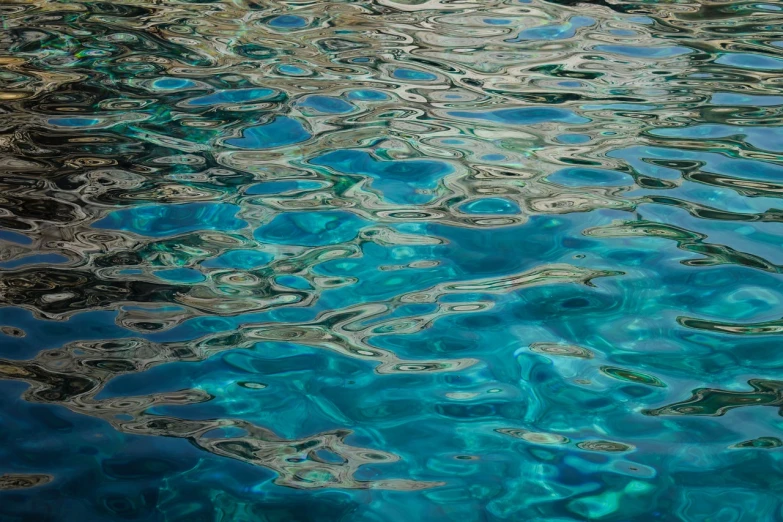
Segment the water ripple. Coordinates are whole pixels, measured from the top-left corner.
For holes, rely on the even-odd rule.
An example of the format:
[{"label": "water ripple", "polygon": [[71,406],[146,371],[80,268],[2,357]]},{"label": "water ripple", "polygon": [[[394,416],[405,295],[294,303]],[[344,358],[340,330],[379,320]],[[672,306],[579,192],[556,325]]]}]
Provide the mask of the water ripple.
[{"label": "water ripple", "polygon": [[0,518],[12,520],[403,520],[782,520],[779,491],[781,386],[777,347],[783,333],[782,265],[783,11],[776,2],[508,0],[469,1],[417,0],[274,2],[263,0],[125,0],[121,2],[12,0],[0,5],[0,352],[3,422],[0,449]]}]

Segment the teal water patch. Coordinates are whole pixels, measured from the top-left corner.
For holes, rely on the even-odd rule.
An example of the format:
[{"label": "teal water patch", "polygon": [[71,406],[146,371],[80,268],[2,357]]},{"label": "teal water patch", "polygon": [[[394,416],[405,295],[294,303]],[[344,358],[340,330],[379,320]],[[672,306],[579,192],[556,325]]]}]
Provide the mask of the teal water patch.
[{"label": "teal water patch", "polygon": [[556,24],[532,28],[521,31],[515,39],[506,40],[509,42],[518,42],[526,40],[559,40],[571,38],[575,36],[578,29],[591,26],[595,24],[595,19],[589,17],[579,16],[575,16],[568,19],[567,23],[561,24]]},{"label": "teal water patch", "polygon": [[563,134],[556,137],[556,140],[562,143],[567,144],[582,144],[591,141],[591,137],[589,135],[581,134]]},{"label": "teal water patch", "polygon": [[744,106],[758,107],[777,106],[783,105],[783,96],[765,95],[750,95],[739,93],[723,92],[713,94],[710,101],[711,105]]},{"label": "teal water patch", "polygon": [[210,106],[228,104],[250,103],[268,99],[275,95],[275,90],[264,88],[247,88],[249,89],[226,90],[203,96],[187,100],[186,104],[189,106]]},{"label": "teal water patch", "polygon": [[776,57],[752,53],[726,53],[718,57],[715,61],[715,63],[743,69],[769,71],[779,70],[783,69],[783,59]]},{"label": "teal water patch", "polygon": [[622,186],[633,185],[634,182],[632,177],[625,173],[609,170],[575,167],[560,170],[548,176],[546,180],[562,185],[576,187],[603,186]]},{"label": "teal water patch", "polygon": [[392,75],[395,79],[411,81],[432,81],[438,78],[435,74],[424,71],[406,68],[398,68],[393,71]]},{"label": "teal water patch", "polygon": [[504,124],[509,125],[531,125],[548,122],[574,123],[575,124],[586,123],[591,120],[575,114],[571,111],[566,109],[537,107],[533,108],[499,109],[492,111],[452,111],[448,113],[452,117],[464,119],[475,119]]},{"label": "teal water patch", "polygon": [[354,111],[356,107],[342,99],[336,97],[316,95],[305,97],[300,103],[301,106],[313,109],[319,112],[329,114],[346,114]]},{"label": "teal water patch", "polygon": [[98,126],[104,121],[100,118],[70,117],[58,117],[56,118],[50,118],[47,120],[49,124],[64,127],[82,128]]},{"label": "teal water patch", "polygon": [[381,91],[369,89],[361,89],[347,92],[347,98],[352,100],[376,102],[390,100],[391,98],[389,95]]},{"label": "teal water patch", "polygon": [[254,238],[269,243],[276,243],[288,245],[315,246],[344,243],[353,240],[358,234],[362,227],[367,225],[365,221],[351,213],[342,211],[325,211],[323,212],[297,212],[278,215],[268,224],[256,229],[254,233]]},{"label": "teal water patch", "polygon": [[292,288],[301,290],[312,289],[312,287],[307,280],[299,276],[281,276],[276,278],[275,281],[279,285]]},{"label": "teal water patch", "polygon": [[661,47],[628,46],[616,45],[599,45],[594,48],[598,51],[616,54],[635,58],[652,59],[661,59],[675,57],[693,53],[692,49],[683,46]]},{"label": "teal water patch", "polygon": [[311,73],[307,69],[294,65],[287,64],[285,65],[281,65],[277,68],[281,73],[285,75],[296,76],[307,76]]},{"label": "teal water patch", "polygon": [[167,281],[178,283],[191,284],[201,282],[205,280],[205,276],[197,270],[188,268],[172,268],[174,269],[158,270],[155,272],[155,276]]},{"label": "teal water patch", "polygon": [[706,124],[689,127],[664,129],[654,129],[649,132],[654,135],[663,137],[702,140],[714,140],[732,137],[736,137],[759,149],[774,152],[783,152],[783,127],[775,127],[761,126],[747,127],[711,124]]},{"label": "teal water patch", "polygon": [[240,208],[236,205],[225,203],[188,203],[177,205],[149,205],[113,211],[104,218],[93,223],[93,228],[102,229],[120,230],[152,237],[161,237],[175,235],[198,230],[235,230],[243,228],[248,223],[235,217]]},{"label": "teal water patch", "polygon": [[459,208],[460,211],[472,214],[519,214],[521,211],[519,207],[515,202],[500,198],[483,198],[463,204]]},{"label": "teal water patch", "polygon": [[244,149],[266,149],[279,147],[299,143],[307,140],[312,136],[298,120],[284,116],[277,116],[269,123],[262,125],[249,127],[244,130],[241,138],[230,138],[225,141],[226,144],[232,146]]},{"label": "teal water patch", "polygon": [[269,263],[274,257],[272,254],[258,250],[232,250],[210,259],[202,263],[202,266],[206,268],[232,268],[246,270],[260,267]]},{"label": "teal water patch", "polygon": [[312,160],[311,164],[327,166],[341,173],[365,176],[372,178],[372,187],[382,192],[384,198],[394,203],[411,204],[420,204],[431,200],[433,196],[419,193],[420,190],[431,190],[436,188],[439,180],[455,171],[450,164],[441,161],[416,159],[412,160],[384,161],[377,159],[367,152],[355,150],[344,150],[331,152]]},{"label": "teal water patch", "polygon": [[151,90],[172,91],[179,91],[195,89],[201,87],[198,83],[190,79],[171,77],[169,78],[159,78],[149,83],[149,87]]},{"label": "teal water patch", "polygon": [[267,22],[269,25],[276,28],[295,29],[305,28],[308,24],[306,19],[295,15],[282,15],[273,18]]}]

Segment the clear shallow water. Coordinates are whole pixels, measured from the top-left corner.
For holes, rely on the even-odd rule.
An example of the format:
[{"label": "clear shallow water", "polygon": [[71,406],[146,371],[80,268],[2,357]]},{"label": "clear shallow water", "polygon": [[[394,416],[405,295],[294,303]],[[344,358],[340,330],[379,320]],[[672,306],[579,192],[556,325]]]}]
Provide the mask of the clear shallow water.
[{"label": "clear shallow water", "polygon": [[310,521],[783,521],[781,465],[781,300],[783,152],[783,17],[779,3],[506,1],[251,2],[247,1],[28,1],[4,2],[0,90],[0,303],[0,515],[1,520]]}]

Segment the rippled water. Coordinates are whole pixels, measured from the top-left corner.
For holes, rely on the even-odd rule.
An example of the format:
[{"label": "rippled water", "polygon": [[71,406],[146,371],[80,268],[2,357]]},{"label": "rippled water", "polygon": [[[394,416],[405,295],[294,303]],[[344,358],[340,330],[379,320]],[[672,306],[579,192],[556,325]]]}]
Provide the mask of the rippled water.
[{"label": "rippled water", "polygon": [[778,2],[505,0],[252,1],[248,0],[7,0],[0,4],[0,170],[0,517],[4,521],[531,521],[678,521],[743,522],[783,520],[781,319],[783,242],[783,4]]}]

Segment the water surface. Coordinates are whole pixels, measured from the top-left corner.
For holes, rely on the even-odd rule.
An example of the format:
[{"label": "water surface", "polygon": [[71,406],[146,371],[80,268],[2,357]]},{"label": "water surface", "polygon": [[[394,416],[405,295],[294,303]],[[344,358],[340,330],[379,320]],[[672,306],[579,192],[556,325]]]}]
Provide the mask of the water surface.
[{"label": "water surface", "polygon": [[402,521],[629,521],[748,522],[783,520],[781,465],[783,242],[783,10],[777,2],[501,0],[254,1],[238,0],[10,1],[0,4],[0,515],[3,521],[397,522]]}]

